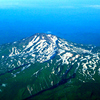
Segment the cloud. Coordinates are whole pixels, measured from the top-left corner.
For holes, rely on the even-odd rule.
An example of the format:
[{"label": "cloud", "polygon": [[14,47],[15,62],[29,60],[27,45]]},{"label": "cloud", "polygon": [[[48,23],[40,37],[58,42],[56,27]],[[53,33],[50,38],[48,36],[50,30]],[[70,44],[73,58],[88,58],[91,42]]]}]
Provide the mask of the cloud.
[{"label": "cloud", "polygon": [[48,34],[53,33],[50,31],[45,32]]},{"label": "cloud", "polygon": [[91,8],[100,9],[100,5],[86,5],[83,7]]},{"label": "cloud", "polygon": [[2,4],[0,2],[0,9],[5,9],[18,7],[20,6],[20,4],[16,2],[17,3],[8,3],[4,4],[6,3]]},{"label": "cloud", "polygon": [[83,8],[89,8],[100,9],[100,5],[87,5],[77,4],[79,5],[69,6],[61,6],[58,8],[63,8],[68,9],[68,8],[70,9],[73,8],[71,9],[80,8],[78,9]]},{"label": "cloud", "polygon": [[26,3],[9,3],[5,4],[0,4],[0,9],[4,9],[15,8],[60,8],[58,6],[47,4],[36,4],[30,3],[32,4],[28,3],[30,4]]},{"label": "cloud", "polygon": [[24,8],[22,7],[27,8],[55,8],[68,9],[72,9],[77,7],[74,6],[62,6],[55,4],[57,5],[53,4],[48,4],[44,3],[46,4],[34,3],[29,4],[31,3],[21,3],[17,2],[15,3],[10,3],[4,4],[0,4],[0,9],[4,9],[15,8]]},{"label": "cloud", "polygon": [[67,4],[66,6],[66,2],[64,5],[64,3],[56,2],[58,3],[52,2],[41,2],[43,1],[39,2],[40,0],[35,1],[33,0],[34,1],[30,0],[30,2],[27,1],[29,0],[22,1],[24,0],[20,1],[19,0],[15,1],[9,0],[4,0],[7,2],[5,2],[2,0],[0,2],[0,9],[4,9],[15,8],[53,8],[68,9],[75,9],[80,8],[78,9],[83,8],[89,8],[100,9],[100,5],[91,5],[77,4]]}]

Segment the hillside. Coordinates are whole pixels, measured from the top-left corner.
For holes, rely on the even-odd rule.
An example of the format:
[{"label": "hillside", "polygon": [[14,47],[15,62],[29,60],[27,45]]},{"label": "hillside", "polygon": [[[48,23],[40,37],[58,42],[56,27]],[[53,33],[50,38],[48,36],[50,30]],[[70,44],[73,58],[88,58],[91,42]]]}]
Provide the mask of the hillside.
[{"label": "hillside", "polygon": [[0,46],[0,99],[3,100],[15,100],[29,99],[36,100],[47,100],[47,99],[52,100],[79,100],[83,100],[87,98],[87,100],[99,100],[100,98],[99,94],[100,92],[99,87],[100,89],[99,83],[100,85],[100,47],[92,46],[94,45],[89,45],[77,44],[58,37],[51,34],[39,33],[37,33],[32,36],[12,43],[6,44]]}]

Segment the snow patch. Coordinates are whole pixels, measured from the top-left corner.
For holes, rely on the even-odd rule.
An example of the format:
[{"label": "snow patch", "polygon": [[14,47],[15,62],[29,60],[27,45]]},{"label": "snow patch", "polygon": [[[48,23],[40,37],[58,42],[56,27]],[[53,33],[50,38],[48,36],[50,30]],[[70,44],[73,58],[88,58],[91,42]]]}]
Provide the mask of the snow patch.
[{"label": "snow patch", "polygon": [[4,84],[3,82],[2,87],[6,87],[7,84]]},{"label": "snow patch", "polygon": [[2,60],[4,57],[5,56],[2,56]]}]

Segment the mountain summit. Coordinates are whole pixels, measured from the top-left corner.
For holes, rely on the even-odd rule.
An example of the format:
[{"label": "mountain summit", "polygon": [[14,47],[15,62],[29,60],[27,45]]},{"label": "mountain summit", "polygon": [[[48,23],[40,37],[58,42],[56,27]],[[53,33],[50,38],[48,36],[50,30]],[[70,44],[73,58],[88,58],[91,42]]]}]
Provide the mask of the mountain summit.
[{"label": "mountain summit", "polygon": [[[15,42],[3,45],[0,46],[0,82],[1,86],[0,87],[0,99],[8,99],[8,98],[21,100],[22,99],[31,99],[37,97],[35,98],[39,99],[38,96],[39,94],[41,97],[41,93],[43,93],[49,91],[56,89],[62,89],[65,84],[68,86],[69,84],[70,86],[72,91],[74,91],[74,89],[79,89],[78,85],[84,85],[82,84],[93,82],[95,85],[95,82],[98,83],[100,82],[100,77],[99,79],[100,71],[100,48],[95,46],[89,45],[77,44],[58,37],[54,35],[50,34],[40,33],[38,33],[32,36]],[[12,97],[12,91],[15,91],[15,95],[14,93]],[[62,93],[60,96],[60,93],[58,97],[62,96]],[[65,91],[67,91],[68,87],[67,89],[67,86]],[[75,86],[77,88],[72,88]],[[70,96],[67,97],[70,98]],[[72,99],[75,100],[75,99],[76,98]]]}]

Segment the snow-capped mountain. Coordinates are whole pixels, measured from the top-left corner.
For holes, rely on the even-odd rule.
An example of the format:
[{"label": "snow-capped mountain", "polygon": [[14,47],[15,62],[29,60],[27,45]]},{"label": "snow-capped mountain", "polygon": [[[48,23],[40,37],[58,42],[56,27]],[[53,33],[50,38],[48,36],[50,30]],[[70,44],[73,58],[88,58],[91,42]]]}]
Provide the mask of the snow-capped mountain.
[{"label": "snow-capped mountain", "polygon": [[[30,37],[11,43],[6,44],[0,46],[0,84],[1,84],[0,88],[1,96],[5,99],[4,95],[8,93],[10,95],[12,94],[5,91],[12,89],[15,86],[17,86],[15,90],[16,90],[16,96],[20,98],[23,99],[28,99],[38,94],[48,90],[56,88],[61,85],[65,84],[73,84],[77,82],[85,83],[91,81],[96,81],[100,82],[100,77],[99,79],[100,73],[100,48],[92,45],[86,45],[73,43],[60,38],[54,35],[48,34],[43,33],[43,34],[38,33]],[[19,97],[19,92],[22,91],[22,93]],[[26,95],[23,96],[23,91]],[[17,84],[21,84],[18,87]],[[13,97],[10,98],[15,98],[15,96]]]}]

